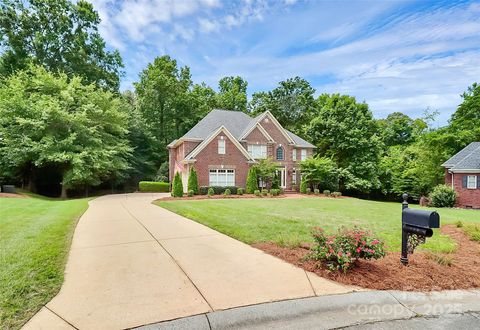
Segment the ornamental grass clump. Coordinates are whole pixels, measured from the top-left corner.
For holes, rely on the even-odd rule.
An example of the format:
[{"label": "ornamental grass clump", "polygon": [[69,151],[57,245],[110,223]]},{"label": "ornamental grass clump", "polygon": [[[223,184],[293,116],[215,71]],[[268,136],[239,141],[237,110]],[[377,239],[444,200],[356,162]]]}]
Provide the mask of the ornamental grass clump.
[{"label": "ornamental grass clump", "polygon": [[367,260],[374,259],[379,259],[385,256],[385,251],[384,242],[372,237],[371,232],[360,229],[356,227],[352,229],[341,228],[336,235],[327,236],[322,228],[315,227],[312,232],[316,244],[313,249],[313,253],[312,257],[324,264],[331,270],[340,270],[345,272],[354,267],[358,259],[363,259]]}]

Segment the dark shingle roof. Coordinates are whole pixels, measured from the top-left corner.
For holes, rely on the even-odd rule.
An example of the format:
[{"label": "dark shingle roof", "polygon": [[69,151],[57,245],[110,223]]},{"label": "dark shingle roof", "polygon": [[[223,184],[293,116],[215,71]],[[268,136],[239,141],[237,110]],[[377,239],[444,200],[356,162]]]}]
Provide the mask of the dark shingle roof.
[{"label": "dark shingle roof", "polygon": [[473,142],[470,144],[448,160],[441,165],[448,168],[454,170],[465,170],[480,169],[480,142]]},{"label": "dark shingle roof", "polygon": [[204,139],[206,138],[222,125],[226,127],[235,138],[240,138],[245,127],[252,121],[251,117],[244,113],[239,111],[233,111],[214,109],[201,120],[189,131],[182,138],[191,138]]},{"label": "dark shingle roof", "polygon": [[[217,129],[223,125],[238,140],[251,128],[257,123],[262,114],[254,118],[253,118],[242,112],[238,111],[234,111],[214,109],[201,120],[189,131],[182,138],[199,139],[205,139],[213,133]],[[285,130],[297,146],[303,147],[314,148],[315,146],[289,131]]]}]

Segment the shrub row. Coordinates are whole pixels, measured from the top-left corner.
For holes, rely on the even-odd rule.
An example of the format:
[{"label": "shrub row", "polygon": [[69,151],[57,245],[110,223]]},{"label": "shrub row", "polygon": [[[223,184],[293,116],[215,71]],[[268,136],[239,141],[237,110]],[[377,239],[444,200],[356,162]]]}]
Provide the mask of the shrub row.
[{"label": "shrub row", "polygon": [[214,190],[213,191],[213,195],[217,195],[224,194],[227,189],[229,189],[231,194],[237,194],[238,187],[232,186],[223,187],[219,186],[201,186],[199,189],[199,194],[202,195],[207,195],[210,189]]},{"label": "shrub row", "polygon": [[144,192],[169,192],[170,188],[170,184],[167,182],[162,182],[144,181],[140,181],[139,184],[139,191]]}]

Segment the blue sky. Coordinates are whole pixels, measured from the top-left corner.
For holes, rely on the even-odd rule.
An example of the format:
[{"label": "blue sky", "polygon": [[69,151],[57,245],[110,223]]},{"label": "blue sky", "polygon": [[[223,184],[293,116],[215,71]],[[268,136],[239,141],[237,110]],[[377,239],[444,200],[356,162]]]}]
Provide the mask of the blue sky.
[{"label": "blue sky", "polygon": [[381,118],[395,111],[401,111],[413,117],[419,117],[427,107],[440,112],[436,125],[444,125],[461,100],[460,94],[475,81],[480,81],[480,1],[358,1],[246,0],[236,1],[202,0],[167,1],[163,0],[91,0],[102,19],[100,30],[109,47],[119,49],[124,60],[126,73],[122,80],[122,90],[131,89],[141,70],[156,57],[167,54],[176,59],[181,66],[190,66],[194,83],[205,82],[216,89],[220,77],[238,74],[248,81],[248,93],[272,89],[282,80],[298,75],[308,80],[319,94],[325,92],[351,94],[361,101],[367,101],[376,118]]}]

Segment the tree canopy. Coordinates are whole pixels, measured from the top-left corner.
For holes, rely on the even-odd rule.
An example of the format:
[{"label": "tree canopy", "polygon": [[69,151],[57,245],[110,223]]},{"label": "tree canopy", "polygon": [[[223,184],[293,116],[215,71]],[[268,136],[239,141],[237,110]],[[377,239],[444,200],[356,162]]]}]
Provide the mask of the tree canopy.
[{"label": "tree canopy", "polygon": [[229,76],[222,78],[219,82],[219,92],[217,98],[217,106],[220,108],[230,110],[246,112],[247,110],[247,89],[248,83],[242,78],[238,76]]},{"label": "tree canopy", "polygon": [[0,59],[0,75],[8,76],[18,70],[27,68],[29,64],[40,65],[54,72],[63,72],[71,78],[75,76],[80,76],[86,84],[94,83],[98,86],[115,91],[119,88],[119,78],[123,64],[119,51],[107,52],[105,43],[98,31],[100,20],[99,16],[90,3],[82,0],[74,2],[66,0],[3,0],[0,4],[0,46],[3,50]]},{"label": "tree canopy", "polygon": [[128,159],[132,150],[126,138],[127,132],[127,117],[123,103],[110,92],[99,89],[92,85],[84,85],[80,77],[67,78],[66,74],[54,75],[43,68],[33,66],[23,71],[19,71],[8,78],[0,86],[0,152],[1,156],[0,169],[14,176],[31,179],[37,169],[50,165],[60,174],[64,195],[67,188],[85,185],[97,185],[104,181],[121,179],[129,167]]}]

